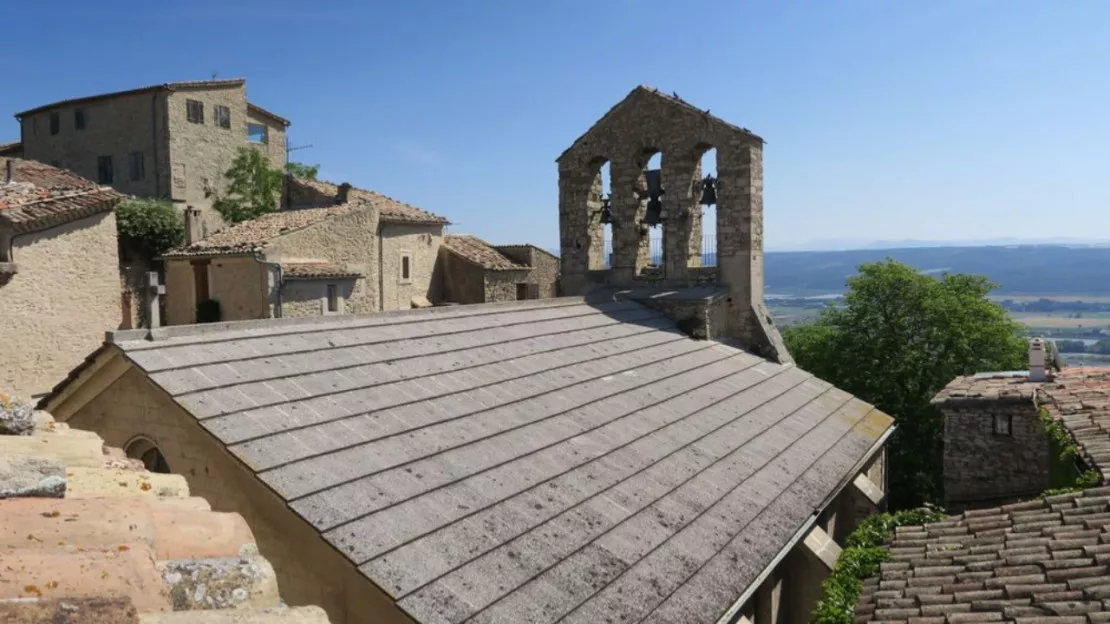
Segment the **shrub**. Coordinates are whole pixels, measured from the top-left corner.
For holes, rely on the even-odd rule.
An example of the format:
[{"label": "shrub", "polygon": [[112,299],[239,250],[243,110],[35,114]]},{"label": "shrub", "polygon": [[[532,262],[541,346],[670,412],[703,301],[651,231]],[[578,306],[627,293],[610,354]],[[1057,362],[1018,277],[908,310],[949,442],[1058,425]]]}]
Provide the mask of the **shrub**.
[{"label": "shrub", "polygon": [[116,207],[117,230],[122,242],[142,252],[150,257],[155,257],[174,247],[181,245],[185,240],[185,230],[183,217],[169,202],[157,200],[136,198],[123,201]]},{"label": "shrub", "polygon": [[218,322],[222,320],[222,314],[219,300],[209,299],[198,303],[196,310],[196,323],[205,323]]}]

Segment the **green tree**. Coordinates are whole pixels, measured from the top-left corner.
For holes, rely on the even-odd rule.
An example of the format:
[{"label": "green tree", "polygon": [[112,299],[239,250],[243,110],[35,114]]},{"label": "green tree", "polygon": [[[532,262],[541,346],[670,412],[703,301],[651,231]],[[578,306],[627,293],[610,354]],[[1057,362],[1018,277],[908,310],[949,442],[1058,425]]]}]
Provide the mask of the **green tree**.
[{"label": "green tree", "polygon": [[891,260],[861,265],[857,276],[848,279],[848,290],[842,304],[824,309],[815,323],[788,328],[783,338],[799,366],[871,403],[896,419],[898,427],[890,443],[891,505],[896,509],[913,507],[925,501],[939,501],[942,497],[943,420],[938,410],[929,404],[932,397],[955,377],[984,371],[1013,370],[1024,366],[1027,349],[1021,326],[986,296],[997,287],[982,276],[945,274],[941,279],[922,274],[907,265]]},{"label": "green tree", "polygon": [[159,200],[139,198],[133,198],[120,202],[116,209],[117,229],[122,244],[141,252],[150,258],[158,256],[170,249],[185,243],[185,230],[183,217],[170,202]]},{"label": "green tree", "polygon": [[288,162],[286,166],[286,172],[298,178],[304,178],[316,181],[320,165],[308,165],[297,162]]},{"label": "green tree", "polygon": [[225,175],[228,181],[226,195],[217,197],[213,204],[216,210],[228,221],[235,223],[254,218],[277,209],[279,196],[282,186],[283,174],[281,170],[271,167],[269,160],[258,150],[247,147],[241,147]]}]

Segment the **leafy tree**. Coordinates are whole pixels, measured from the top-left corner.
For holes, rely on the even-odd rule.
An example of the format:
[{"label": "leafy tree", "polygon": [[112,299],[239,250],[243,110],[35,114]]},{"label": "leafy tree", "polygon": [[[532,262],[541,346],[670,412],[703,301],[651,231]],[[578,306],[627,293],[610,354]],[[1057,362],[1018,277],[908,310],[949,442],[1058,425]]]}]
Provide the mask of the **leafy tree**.
[{"label": "leafy tree", "polygon": [[304,178],[316,181],[320,165],[308,165],[297,162],[288,162],[286,166],[287,173],[299,178]]},{"label": "leafy tree", "polygon": [[133,198],[120,202],[116,209],[117,230],[123,244],[142,253],[148,257],[155,257],[174,247],[181,245],[185,240],[185,230],[183,217],[170,202],[155,199]]},{"label": "leafy tree", "polygon": [[233,223],[244,221],[276,210],[284,176],[281,170],[271,167],[269,161],[261,151],[247,147],[241,147],[225,175],[229,182],[225,196],[217,198],[213,204],[215,208],[224,218]]},{"label": "leafy tree", "polygon": [[941,279],[919,273],[909,266],[890,260],[860,266],[858,275],[848,279],[848,291],[840,305],[824,308],[815,323],[788,328],[783,338],[799,366],[871,403],[896,418],[898,428],[890,443],[891,504],[895,509],[913,507],[924,501],[939,501],[942,497],[942,469],[943,421],[939,410],[929,404],[932,397],[955,377],[984,371],[1013,370],[1025,366],[1026,344],[1020,324],[1010,318],[1006,311],[986,297],[996,286],[982,276],[945,274]]}]

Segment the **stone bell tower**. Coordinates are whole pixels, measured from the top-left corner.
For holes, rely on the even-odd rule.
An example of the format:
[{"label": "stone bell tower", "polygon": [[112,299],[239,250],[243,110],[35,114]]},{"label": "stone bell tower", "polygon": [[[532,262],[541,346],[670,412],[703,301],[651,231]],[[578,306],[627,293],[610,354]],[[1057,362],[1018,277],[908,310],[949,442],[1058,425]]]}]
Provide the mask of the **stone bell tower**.
[{"label": "stone bell tower", "polygon": [[[610,110],[558,158],[562,290],[567,295],[605,294],[636,299],[666,312],[695,335],[718,339],[731,338],[752,352],[777,362],[791,361],[763,300],[763,140],[749,131],[716,118],[678,98],[641,85]],[[716,266],[702,266],[702,194],[708,189],[716,193]],[[701,155],[716,147],[718,178],[711,187],[703,181],[700,168]],[[662,229],[662,259],[651,258],[649,233],[654,226]],[[608,268],[604,254],[604,224],[612,228],[612,256]],[[610,164],[610,197],[602,197],[601,167]],[[661,170],[645,171],[648,160],[656,153],[662,153]]]}]

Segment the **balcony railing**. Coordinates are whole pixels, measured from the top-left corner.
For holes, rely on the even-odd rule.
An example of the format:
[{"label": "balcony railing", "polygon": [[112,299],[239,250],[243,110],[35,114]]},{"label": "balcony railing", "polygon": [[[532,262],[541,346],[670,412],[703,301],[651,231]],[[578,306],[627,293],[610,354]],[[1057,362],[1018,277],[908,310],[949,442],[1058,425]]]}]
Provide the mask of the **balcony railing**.
[{"label": "balcony railing", "polygon": [[[700,266],[707,267],[716,266],[716,250],[717,244],[715,235],[705,235],[702,240],[701,251],[702,260]],[[663,244],[662,237],[650,237],[649,242],[649,259],[650,265],[661,266],[663,261]],[[612,268],[613,254],[612,239],[604,239],[603,250],[606,269]]]}]

